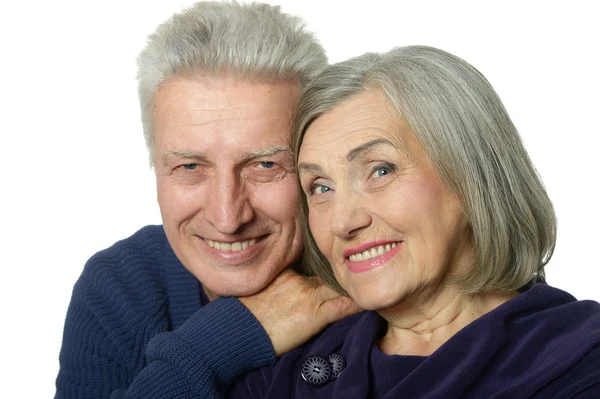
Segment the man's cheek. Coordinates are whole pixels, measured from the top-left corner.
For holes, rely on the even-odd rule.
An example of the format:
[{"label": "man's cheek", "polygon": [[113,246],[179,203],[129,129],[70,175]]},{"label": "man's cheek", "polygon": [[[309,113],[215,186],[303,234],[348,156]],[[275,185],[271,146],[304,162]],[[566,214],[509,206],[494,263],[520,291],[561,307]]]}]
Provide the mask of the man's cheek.
[{"label": "man's cheek", "polygon": [[270,184],[269,187],[264,187],[260,190],[255,192],[254,197],[258,206],[274,217],[292,220],[299,220],[298,216],[299,210],[299,205],[297,197],[297,190],[295,181],[291,183],[286,181],[282,181],[276,184]]}]

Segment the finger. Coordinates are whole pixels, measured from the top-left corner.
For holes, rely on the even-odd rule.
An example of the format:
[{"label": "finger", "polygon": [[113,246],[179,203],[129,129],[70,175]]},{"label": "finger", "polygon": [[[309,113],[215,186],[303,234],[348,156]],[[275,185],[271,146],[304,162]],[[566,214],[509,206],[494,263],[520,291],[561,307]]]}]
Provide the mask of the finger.
[{"label": "finger", "polygon": [[315,293],[317,298],[323,302],[327,301],[344,296],[346,296],[330,286],[323,283],[321,285],[315,288]]},{"label": "finger", "polygon": [[283,284],[291,278],[292,279],[296,277],[301,277],[298,273],[288,267],[281,272],[270,282],[269,286],[277,286]]},{"label": "finger", "polygon": [[321,316],[328,324],[339,320],[343,318],[357,313],[363,310],[350,298],[345,296],[340,296],[340,297],[332,299],[322,304],[319,310]]},{"label": "finger", "polygon": [[288,278],[292,276],[299,276],[299,273],[290,268],[284,268],[275,279]]},{"label": "finger", "polygon": [[317,276],[305,276],[305,279],[310,286],[316,289],[319,287],[324,285],[323,281]]}]

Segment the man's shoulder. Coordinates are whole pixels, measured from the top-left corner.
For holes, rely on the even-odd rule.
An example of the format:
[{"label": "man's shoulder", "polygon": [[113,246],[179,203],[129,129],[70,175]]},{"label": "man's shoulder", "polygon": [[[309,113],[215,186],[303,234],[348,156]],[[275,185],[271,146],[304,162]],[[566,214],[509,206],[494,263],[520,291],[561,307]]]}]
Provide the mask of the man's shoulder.
[{"label": "man's shoulder", "polygon": [[118,297],[120,296],[148,298],[150,303],[155,302],[152,298],[158,295],[163,296],[165,291],[165,266],[176,259],[168,243],[162,226],[151,225],[143,227],[132,235],[93,255],[87,262],[75,288],[87,294]]},{"label": "man's shoulder", "polygon": [[125,365],[132,370],[139,366],[139,359],[143,359],[143,352],[147,341],[154,336],[168,329],[169,323],[167,284],[163,263],[168,262],[169,257],[164,254],[171,251],[161,226],[146,226],[127,238],[119,241],[108,248],[98,252],[89,259],[74,287],[65,325],[63,349],[61,362],[72,356],[77,356],[76,351],[93,345],[95,350],[102,347],[103,356],[109,353],[112,361]]},{"label": "man's shoulder", "polygon": [[143,254],[159,254],[170,246],[169,245],[162,225],[150,225],[143,227],[128,237],[118,241],[109,247],[96,253],[93,257],[114,256],[118,254],[126,254],[130,253]]},{"label": "man's shoulder", "polygon": [[159,225],[150,225],[142,228],[129,237],[118,241],[109,247],[98,252],[91,257],[87,263],[86,268],[106,267],[111,270],[118,271],[129,271],[135,266],[141,266],[145,269],[160,266],[160,261],[164,256],[173,254],[165,235],[163,227]]}]

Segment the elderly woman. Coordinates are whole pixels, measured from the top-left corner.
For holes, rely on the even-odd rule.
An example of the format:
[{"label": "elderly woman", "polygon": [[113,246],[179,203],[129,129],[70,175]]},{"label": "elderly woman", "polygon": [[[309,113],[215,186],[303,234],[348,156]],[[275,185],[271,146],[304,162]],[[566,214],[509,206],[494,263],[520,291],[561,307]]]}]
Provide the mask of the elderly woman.
[{"label": "elderly woman", "polygon": [[338,322],[303,347],[283,356],[274,367],[253,372],[230,392],[230,397],[424,398],[600,398],[600,303],[579,300],[543,282],[544,266],[554,252],[556,223],[552,204],[501,101],[486,79],[466,61],[438,49],[417,46],[396,49],[386,54],[368,54],[329,67],[302,97],[295,123],[295,147],[302,193],[302,216],[307,229],[306,252],[316,274],[354,299],[366,312]]}]

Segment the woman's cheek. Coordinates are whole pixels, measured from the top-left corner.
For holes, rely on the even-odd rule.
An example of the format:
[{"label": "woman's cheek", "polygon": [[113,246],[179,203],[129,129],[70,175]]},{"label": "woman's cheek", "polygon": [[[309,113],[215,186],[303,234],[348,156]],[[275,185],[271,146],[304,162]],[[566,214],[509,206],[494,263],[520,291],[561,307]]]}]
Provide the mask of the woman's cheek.
[{"label": "woman's cheek", "polygon": [[330,223],[323,217],[326,216],[316,212],[309,212],[309,226],[313,237],[319,249],[325,256],[330,263],[331,261],[330,256],[331,252],[332,234],[329,227]]}]

